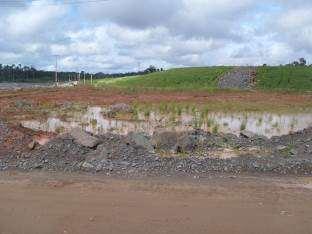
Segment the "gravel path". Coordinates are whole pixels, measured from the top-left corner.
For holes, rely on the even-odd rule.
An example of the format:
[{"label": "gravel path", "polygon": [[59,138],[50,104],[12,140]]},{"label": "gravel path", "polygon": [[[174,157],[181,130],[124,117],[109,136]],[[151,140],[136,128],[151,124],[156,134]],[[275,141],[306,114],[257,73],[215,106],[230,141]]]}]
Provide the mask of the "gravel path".
[{"label": "gravel path", "polygon": [[253,67],[237,67],[232,70],[219,79],[219,83],[218,84],[220,89],[250,89],[252,86],[254,82],[256,74],[256,69]]},{"label": "gravel path", "polygon": [[12,83],[6,82],[1,83],[0,81],[0,91],[3,90],[17,90],[24,89],[41,88],[51,88],[55,86],[51,83],[18,83],[10,82]]}]

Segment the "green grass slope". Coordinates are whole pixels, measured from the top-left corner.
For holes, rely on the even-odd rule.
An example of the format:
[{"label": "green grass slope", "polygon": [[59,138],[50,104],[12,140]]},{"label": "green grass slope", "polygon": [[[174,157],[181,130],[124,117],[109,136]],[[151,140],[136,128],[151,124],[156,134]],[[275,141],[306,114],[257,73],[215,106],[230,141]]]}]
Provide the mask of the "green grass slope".
[{"label": "green grass slope", "polygon": [[181,68],[173,69],[166,71],[162,72],[158,72],[140,76],[129,77],[113,79],[105,79],[96,81],[96,86],[98,86],[137,89],[162,90],[212,90],[217,87],[217,83],[218,77],[231,69],[231,67],[194,67],[192,68]]},{"label": "green grass slope", "polygon": [[312,67],[302,67],[280,66],[274,67],[259,67],[257,70],[257,85],[259,89],[268,90],[278,90],[301,91],[312,91]]}]

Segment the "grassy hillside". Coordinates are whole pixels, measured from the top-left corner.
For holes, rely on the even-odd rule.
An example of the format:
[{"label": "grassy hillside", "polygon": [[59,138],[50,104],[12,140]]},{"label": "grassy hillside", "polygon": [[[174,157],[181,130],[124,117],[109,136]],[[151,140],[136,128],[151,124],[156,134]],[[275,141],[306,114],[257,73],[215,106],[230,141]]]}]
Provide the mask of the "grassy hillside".
[{"label": "grassy hillside", "polygon": [[217,87],[217,79],[218,77],[231,69],[231,67],[195,67],[193,68],[184,68],[172,69],[167,71],[154,73],[140,76],[120,78],[114,79],[105,79],[96,81],[96,86],[102,86],[122,88],[144,89],[167,90],[211,90]]},{"label": "grassy hillside", "polygon": [[283,90],[306,91],[312,91],[312,67],[297,67],[279,66],[277,67],[259,67],[257,70],[257,78],[258,82],[257,85],[259,89],[270,90]]}]

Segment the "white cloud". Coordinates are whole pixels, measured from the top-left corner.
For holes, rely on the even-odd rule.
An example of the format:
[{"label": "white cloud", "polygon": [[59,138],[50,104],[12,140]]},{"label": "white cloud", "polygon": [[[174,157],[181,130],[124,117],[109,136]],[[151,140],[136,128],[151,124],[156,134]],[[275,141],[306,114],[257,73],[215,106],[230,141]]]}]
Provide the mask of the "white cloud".
[{"label": "white cloud", "polygon": [[56,23],[56,20],[61,18],[66,12],[65,6],[59,5],[50,5],[46,6],[45,4],[50,3],[47,1],[43,1],[38,4],[34,2],[28,6],[24,9],[19,9],[14,12],[8,16],[5,20],[5,29],[9,35],[16,36],[24,36],[33,35],[43,30],[44,31],[50,28],[51,24]]},{"label": "white cloud", "polygon": [[112,72],[137,70],[139,61],[142,68],[151,64],[167,67],[180,66],[194,66],[234,64],[232,65],[269,63],[276,64],[285,63],[303,56],[311,61],[312,43],[312,2],[307,0],[278,0],[273,2],[266,0],[261,2],[254,0],[242,0],[238,1],[226,0],[158,0],[117,0],[100,3],[85,4],[81,6],[62,5],[59,1],[45,0],[46,2],[26,4],[24,8],[11,9],[7,11],[1,11],[0,22],[1,35],[0,40],[0,63],[12,63],[33,64],[40,68],[52,68],[54,63],[54,54],[60,54],[60,68],[66,70],[80,70]]}]

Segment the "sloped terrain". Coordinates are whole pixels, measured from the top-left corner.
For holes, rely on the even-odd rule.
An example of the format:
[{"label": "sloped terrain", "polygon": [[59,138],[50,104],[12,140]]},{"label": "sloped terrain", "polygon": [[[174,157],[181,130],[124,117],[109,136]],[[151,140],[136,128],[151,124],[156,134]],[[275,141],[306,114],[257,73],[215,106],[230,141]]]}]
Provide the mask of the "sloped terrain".
[{"label": "sloped terrain", "polygon": [[224,75],[220,77],[218,83],[218,87],[221,89],[240,89],[242,90],[251,89],[254,85],[256,78],[256,68],[252,67],[236,67],[228,72]]},{"label": "sloped terrain", "polygon": [[231,70],[231,67],[194,67],[190,68],[185,68],[171,69],[166,71],[153,73],[139,76],[122,78],[112,79],[106,79],[100,80],[96,82],[96,86],[111,87],[134,89],[162,90],[212,90],[217,88],[218,77],[222,75],[226,72]]},{"label": "sloped terrain", "polygon": [[297,66],[299,67],[291,66],[269,66],[267,67],[257,67],[257,88],[265,90],[269,90],[282,91],[284,90],[289,91],[312,91],[312,66]]}]

